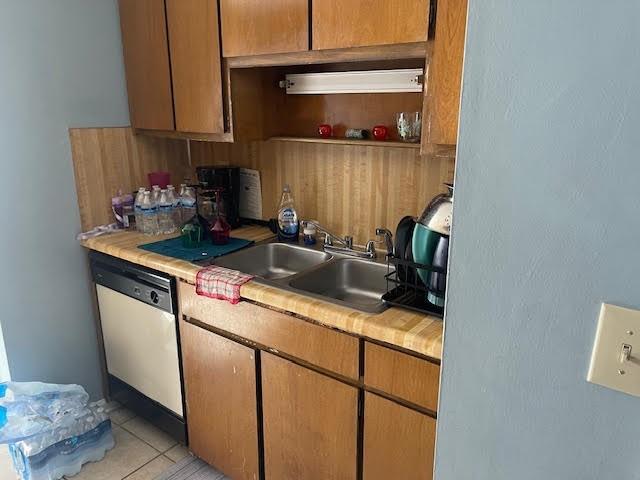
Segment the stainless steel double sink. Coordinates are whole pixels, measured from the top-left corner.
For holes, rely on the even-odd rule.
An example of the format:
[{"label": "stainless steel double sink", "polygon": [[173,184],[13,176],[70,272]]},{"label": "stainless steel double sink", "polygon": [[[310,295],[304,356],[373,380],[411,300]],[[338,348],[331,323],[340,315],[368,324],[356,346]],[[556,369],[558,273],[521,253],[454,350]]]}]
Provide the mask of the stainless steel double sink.
[{"label": "stainless steel double sink", "polygon": [[357,259],[341,255],[332,255],[317,249],[282,243],[268,243],[254,246],[214,260],[213,264],[256,276],[256,281],[290,291],[370,313],[379,313],[387,308],[381,297],[387,292],[387,283],[385,276],[389,271],[387,265],[368,260]]}]

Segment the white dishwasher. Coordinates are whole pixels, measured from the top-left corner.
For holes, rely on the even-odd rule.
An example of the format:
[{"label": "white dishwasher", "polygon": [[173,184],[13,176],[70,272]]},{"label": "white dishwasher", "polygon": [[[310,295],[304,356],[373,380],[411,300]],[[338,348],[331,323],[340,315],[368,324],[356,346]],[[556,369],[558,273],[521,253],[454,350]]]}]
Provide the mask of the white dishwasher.
[{"label": "white dishwasher", "polygon": [[96,252],[90,252],[91,268],[96,288],[110,396],[184,443],[186,437],[180,355],[175,296],[175,278]]}]

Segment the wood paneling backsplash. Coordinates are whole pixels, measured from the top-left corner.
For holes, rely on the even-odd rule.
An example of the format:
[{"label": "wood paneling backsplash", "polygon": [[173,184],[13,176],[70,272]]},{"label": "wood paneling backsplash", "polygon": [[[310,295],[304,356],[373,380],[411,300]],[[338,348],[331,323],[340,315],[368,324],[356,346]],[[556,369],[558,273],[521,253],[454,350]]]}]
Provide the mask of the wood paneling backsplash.
[{"label": "wood paneling backsplash", "polygon": [[336,233],[352,235],[356,243],[363,244],[374,237],[375,227],[385,227],[394,231],[399,220],[406,215],[419,215],[428,201],[437,194],[446,190],[442,183],[453,181],[454,162],[452,157],[442,155],[420,156],[417,149],[405,148],[305,143],[278,141],[235,143],[191,142],[191,163],[188,157],[185,141],[133,135],[130,128],[105,128],[101,129],[71,129],[70,134],[82,228],[86,230],[113,221],[109,200],[120,188],[128,192],[147,184],[146,174],[150,171],[163,170],[171,172],[173,184],[178,184],[185,178],[196,179],[195,167],[201,165],[232,165],[256,169],[261,173],[263,196],[263,214],[265,219],[275,217],[283,185],[290,183],[300,218],[315,219]]},{"label": "wood paneling backsplash", "polygon": [[185,141],[133,135],[131,128],[89,128],[85,129],[69,129],[82,231],[87,231],[99,225],[115,222],[111,208],[111,198],[120,190],[132,192],[140,186],[148,184],[147,173],[153,171],[169,171],[172,175],[172,181],[179,183],[186,176],[190,175]]},{"label": "wood paneling backsplash", "polygon": [[363,244],[374,237],[376,227],[386,227],[393,231],[401,218],[406,215],[419,215],[432,197],[447,190],[443,183],[454,181],[454,157],[438,155],[421,157],[417,149],[403,148],[274,141],[227,144],[198,142],[191,142],[192,165],[234,165],[259,170],[261,174],[263,197],[263,214],[266,219],[275,217],[283,185],[290,183],[300,219],[315,219],[336,233],[352,235],[356,243]]}]

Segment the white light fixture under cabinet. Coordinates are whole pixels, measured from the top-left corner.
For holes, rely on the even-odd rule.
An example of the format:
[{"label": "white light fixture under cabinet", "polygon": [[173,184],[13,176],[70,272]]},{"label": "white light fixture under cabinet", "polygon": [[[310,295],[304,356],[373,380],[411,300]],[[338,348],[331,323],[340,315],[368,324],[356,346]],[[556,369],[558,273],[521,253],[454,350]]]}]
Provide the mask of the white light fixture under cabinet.
[{"label": "white light fixture under cabinet", "polygon": [[286,94],[333,94],[356,93],[387,93],[422,92],[424,79],[424,69],[405,69],[383,70],[294,74],[285,75],[286,80],[280,82],[280,86],[286,89]]}]

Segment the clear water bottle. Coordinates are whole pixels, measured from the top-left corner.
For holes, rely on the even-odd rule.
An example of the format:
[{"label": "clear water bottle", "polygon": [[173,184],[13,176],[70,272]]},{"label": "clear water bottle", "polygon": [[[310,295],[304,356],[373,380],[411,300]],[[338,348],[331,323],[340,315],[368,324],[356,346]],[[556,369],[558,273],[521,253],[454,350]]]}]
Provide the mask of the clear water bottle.
[{"label": "clear water bottle", "polygon": [[134,210],[136,225],[137,230],[141,233],[143,233],[143,223],[141,206],[144,195],[145,189],[144,187],[140,187],[136,195],[134,203]]},{"label": "clear water bottle", "polygon": [[173,207],[173,219],[176,229],[178,229],[182,226],[181,220],[181,216],[180,199],[177,194],[173,185],[167,185],[167,192],[169,199],[172,203]]},{"label": "clear water bottle", "polygon": [[145,190],[141,206],[143,233],[147,235],[156,235],[158,232],[158,213],[157,204],[153,201],[151,192]]},{"label": "clear water bottle", "polygon": [[182,215],[181,215],[183,224],[192,219],[197,213],[197,203],[196,194],[194,188],[185,186],[184,194],[180,197]]},{"label": "clear water bottle", "polygon": [[158,205],[158,215],[159,233],[168,234],[175,232],[175,227],[173,213],[173,205],[172,201],[169,197],[167,190],[163,189],[160,194]]},{"label": "clear water bottle", "polygon": [[152,188],[151,197],[153,201],[156,205],[158,204],[161,191],[161,188],[157,185],[153,185]]}]

